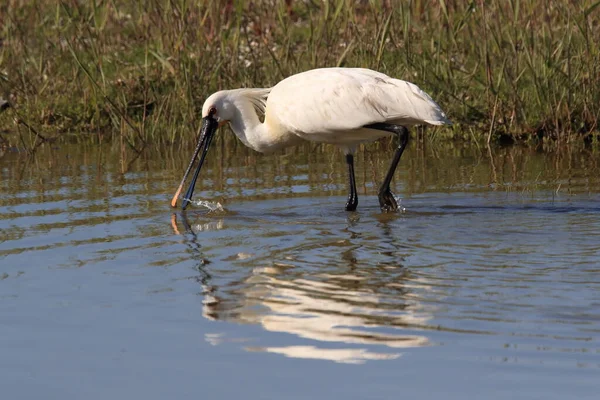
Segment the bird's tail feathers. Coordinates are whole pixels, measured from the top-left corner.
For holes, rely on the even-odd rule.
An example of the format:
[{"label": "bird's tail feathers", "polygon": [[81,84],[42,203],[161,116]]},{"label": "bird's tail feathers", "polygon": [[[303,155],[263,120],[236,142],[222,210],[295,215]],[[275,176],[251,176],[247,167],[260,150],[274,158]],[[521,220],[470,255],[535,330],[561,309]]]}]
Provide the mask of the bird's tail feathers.
[{"label": "bird's tail feathers", "polygon": [[388,104],[397,104],[399,108],[388,110],[388,118],[392,119],[397,118],[400,122],[404,121],[408,123],[419,123],[424,122],[433,125],[452,125],[452,123],[448,118],[439,105],[425,92],[416,85],[410,82],[396,79],[391,79],[391,83],[398,89],[389,93],[392,97],[388,99]]},{"label": "bird's tail feathers", "polygon": [[452,123],[438,104],[425,92],[416,85],[409,82],[405,82],[409,85],[412,92],[415,96],[425,102],[430,107],[425,107],[429,115],[422,119],[426,122],[432,125],[452,125]]}]

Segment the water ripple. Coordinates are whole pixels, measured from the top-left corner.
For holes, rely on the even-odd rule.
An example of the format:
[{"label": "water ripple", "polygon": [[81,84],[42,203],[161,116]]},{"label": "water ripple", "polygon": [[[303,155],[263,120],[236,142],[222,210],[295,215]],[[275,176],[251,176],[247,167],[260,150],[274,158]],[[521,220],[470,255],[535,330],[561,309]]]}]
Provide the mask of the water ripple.
[{"label": "water ripple", "polygon": [[[119,173],[111,163],[104,169],[84,164],[56,172],[40,170],[39,179],[9,171],[0,196],[0,269],[1,300],[17,304],[25,294],[39,292],[40,302],[58,298],[70,305],[70,291],[93,287],[95,281],[110,279],[110,306],[136,298],[131,310],[164,317],[169,327],[170,303],[191,298],[201,312],[188,318],[211,323],[202,333],[206,343],[283,356],[355,364],[402,360],[406,354],[433,354],[473,360],[474,365],[511,363],[523,366],[538,365],[597,370],[600,310],[600,183],[586,172],[572,167],[571,172],[585,177],[566,177],[554,172],[524,171],[521,180],[513,181],[483,162],[475,170],[461,159],[426,170],[410,162],[398,175],[396,190],[406,211],[398,214],[381,214],[371,176],[378,177],[383,159],[357,165],[357,176],[370,176],[361,187],[359,213],[344,212],[346,179],[344,165],[334,166],[323,160],[310,164],[303,159],[285,166],[259,161],[251,169],[209,163],[194,199],[224,206],[214,214],[192,206],[186,214],[168,209],[168,199],[184,167],[178,164],[167,172],[159,161],[149,169]],[[257,328],[254,334],[230,332],[214,321]],[[369,172],[365,164],[378,167]]]}]

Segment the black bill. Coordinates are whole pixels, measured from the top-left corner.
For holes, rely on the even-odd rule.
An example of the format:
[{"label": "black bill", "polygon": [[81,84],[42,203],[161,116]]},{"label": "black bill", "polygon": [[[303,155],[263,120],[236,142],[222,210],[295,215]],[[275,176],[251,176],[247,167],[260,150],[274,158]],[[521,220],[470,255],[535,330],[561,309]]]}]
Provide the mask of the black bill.
[{"label": "black bill", "polygon": [[188,166],[186,170],[183,178],[171,202],[171,207],[176,207],[178,199],[187,178],[201,149],[202,153],[198,165],[188,189],[182,201],[182,210],[185,210],[187,206],[191,201],[197,179],[204,161],[214,134],[218,126],[218,122],[210,115],[203,118],[199,141]]}]

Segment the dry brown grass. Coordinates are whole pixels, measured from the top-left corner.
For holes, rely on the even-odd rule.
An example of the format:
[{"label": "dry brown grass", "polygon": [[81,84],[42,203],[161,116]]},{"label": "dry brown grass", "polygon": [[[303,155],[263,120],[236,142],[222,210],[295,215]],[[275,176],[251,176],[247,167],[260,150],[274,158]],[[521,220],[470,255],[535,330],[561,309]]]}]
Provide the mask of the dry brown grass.
[{"label": "dry brown grass", "polygon": [[342,65],[372,68],[414,82],[430,93],[456,123],[454,127],[436,131],[436,137],[464,137],[477,140],[504,137],[526,140],[531,138],[590,139],[597,135],[600,110],[600,2],[592,0],[573,1],[495,0],[487,1],[415,0],[409,3],[392,1],[376,2],[342,0],[320,1],[228,1],[148,0],[133,2],[118,0],[73,1],[11,0],[0,5],[0,96],[9,100],[12,107],[0,113],[0,144],[32,147],[45,141],[69,138],[73,140],[108,140],[118,138],[138,150],[148,143],[163,144],[193,140],[203,99],[217,89],[245,86],[268,86],[293,73],[317,67]]}]

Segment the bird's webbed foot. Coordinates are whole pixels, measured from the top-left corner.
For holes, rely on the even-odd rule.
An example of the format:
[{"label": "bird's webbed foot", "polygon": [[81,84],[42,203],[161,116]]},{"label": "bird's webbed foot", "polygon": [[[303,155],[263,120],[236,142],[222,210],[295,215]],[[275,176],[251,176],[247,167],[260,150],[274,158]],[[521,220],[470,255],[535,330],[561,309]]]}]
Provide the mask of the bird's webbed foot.
[{"label": "bird's webbed foot", "polygon": [[380,191],[378,196],[381,209],[384,212],[394,212],[398,210],[398,205],[396,200],[392,192],[388,189],[383,191]]},{"label": "bird's webbed foot", "polygon": [[358,198],[355,193],[353,194],[351,193],[348,198],[345,208],[346,211],[355,211],[357,207],[358,203]]}]

